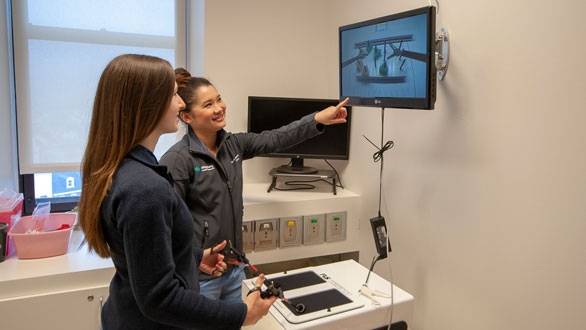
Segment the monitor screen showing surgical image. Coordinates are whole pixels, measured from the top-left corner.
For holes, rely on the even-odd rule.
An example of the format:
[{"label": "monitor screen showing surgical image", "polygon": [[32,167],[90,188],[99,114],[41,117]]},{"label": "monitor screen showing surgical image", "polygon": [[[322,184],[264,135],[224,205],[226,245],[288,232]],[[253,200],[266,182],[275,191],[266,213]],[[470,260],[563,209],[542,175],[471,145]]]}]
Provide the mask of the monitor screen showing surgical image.
[{"label": "monitor screen showing surgical image", "polygon": [[350,98],[350,104],[355,105],[386,107],[433,109],[433,103],[435,96],[435,70],[432,59],[433,51],[434,23],[431,6],[420,9],[340,27],[340,99]]}]

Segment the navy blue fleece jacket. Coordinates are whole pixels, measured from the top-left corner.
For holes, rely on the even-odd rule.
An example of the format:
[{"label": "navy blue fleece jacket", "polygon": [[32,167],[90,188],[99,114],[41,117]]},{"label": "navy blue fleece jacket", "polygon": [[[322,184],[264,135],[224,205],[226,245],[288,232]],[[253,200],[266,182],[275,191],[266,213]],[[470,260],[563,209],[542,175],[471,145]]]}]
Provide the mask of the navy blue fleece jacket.
[{"label": "navy blue fleece jacket", "polygon": [[106,240],[112,252],[116,272],[111,282],[109,296],[102,310],[102,323],[105,330],[120,329],[240,329],[247,312],[246,304],[212,300],[200,295],[197,277],[197,269],[202,257],[203,250],[194,246],[193,241],[194,224],[190,212],[183,201],[174,190],[172,179],[165,166],[159,165],[154,155],[147,149],[139,145],[132,149],[120,164],[114,176],[111,187],[101,206],[102,225]]}]

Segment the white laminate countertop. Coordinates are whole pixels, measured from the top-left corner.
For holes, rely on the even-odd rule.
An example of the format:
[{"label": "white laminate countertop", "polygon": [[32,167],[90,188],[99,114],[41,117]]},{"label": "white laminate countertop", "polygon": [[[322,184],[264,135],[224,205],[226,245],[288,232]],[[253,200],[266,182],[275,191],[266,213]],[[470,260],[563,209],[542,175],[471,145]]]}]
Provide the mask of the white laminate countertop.
[{"label": "white laminate countertop", "polygon": [[0,263],[0,299],[29,294],[35,294],[86,287],[107,285],[114,273],[114,268],[111,259],[104,259],[88,251],[87,245],[82,245],[83,233],[79,230],[74,230],[71,237],[68,252],[64,255],[46,258],[34,259],[20,259],[14,255]]}]

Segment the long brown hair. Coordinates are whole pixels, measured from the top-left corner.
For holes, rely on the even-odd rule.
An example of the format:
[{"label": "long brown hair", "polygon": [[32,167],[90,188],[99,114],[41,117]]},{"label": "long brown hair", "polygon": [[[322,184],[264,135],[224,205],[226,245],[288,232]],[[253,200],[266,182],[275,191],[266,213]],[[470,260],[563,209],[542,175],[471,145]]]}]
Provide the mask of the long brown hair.
[{"label": "long brown hair", "polygon": [[111,257],[111,252],[103,235],[100,209],[103,200],[112,184],[112,178],[119,164],[128,152],[153,131],[163,116],[171,101],[175,83],[173,70],[169,62],[153,56],[127,54],[116,57],[106,67],[99,81],[94,102],[93,111],[87,145],[82,164],[82,191],[79,203],[79,222],[84,232],[88,247],[102,257]]}]

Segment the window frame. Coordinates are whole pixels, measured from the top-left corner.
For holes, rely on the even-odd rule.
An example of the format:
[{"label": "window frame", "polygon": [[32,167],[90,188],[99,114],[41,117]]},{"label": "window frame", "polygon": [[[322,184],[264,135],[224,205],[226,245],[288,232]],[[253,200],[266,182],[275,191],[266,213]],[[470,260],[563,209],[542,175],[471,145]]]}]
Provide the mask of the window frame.
[{"label": "window frame", "polygon": [[[20,169],[20,160],[18,133],[18,113],[14,109],[16,101],[13,102],[13,110],[16,114],[14,122],[16,129],[14,145],[16,149],[16,165],[18,173],[18,182],[19,192],[23,193],[24,198],[22,212],[23,215],[31,215],[36,205],[42,202],[51,202],[51,212],[66,212],[71,210],[78,205],[79,197],[71,197],[35,198],[35,186],[34,173],[21,174]],[[189,0],[174,0],[175,6],[175,35],[174,39],[181,39],[180,41],[176,41],[174,46],[175,54],[175,66],[189,67],[189,21],[191,9],[197,7],[203,9],[203,1],[197,0],[197,5],[192,7]],[[97,31],[93,31],[89,39],[94,41],[99,40],[103,40],[103,36],[112,35],[116,35],[119,42],[121,40],[130,41],[126,43],[118,43],[122,45],[139,46],[146,46],[142,42],[127,38],[126,33]],[[78,34],[75,29],[47,28],[44,32],[34,28],[30,31],[34,35],[38,34],[44,36],[40,39],[60,40],[64,39],[56,36],[50,31],[70,30],[65,41],[73,41],[70,39],[78,39]],[[12,1],[8,0],[6,4],[7,14],[9,16],[10,28],[9,48],[12,58],[14,57],[14,36],[12,27],[14,23],[13,18],[13,6]],[[165,36],[147,35],[150,40],[149,47],[154,44],[165,45],[169,44],[169,37]],[[14,62],[11,61],[10,74],[16,78]],[[16,87],[13,79],[11,85]],[[12,95],[16,97],[16,92]],[[49,35],[54,38],[48,38]],[[86,38],[82,37],[80,41]]]}]

